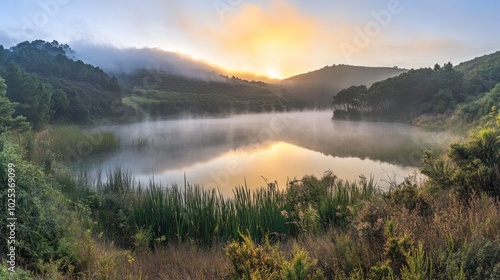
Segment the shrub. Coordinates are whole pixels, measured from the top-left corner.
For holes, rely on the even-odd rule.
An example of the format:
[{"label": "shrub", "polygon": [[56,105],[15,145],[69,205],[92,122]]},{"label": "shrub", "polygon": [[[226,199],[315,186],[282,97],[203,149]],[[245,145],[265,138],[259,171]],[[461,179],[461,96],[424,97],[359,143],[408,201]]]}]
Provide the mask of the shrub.
[{"label": "shrub", "polygon": [[282,279],[291,280],[303,280],[324,279],[321,271],[317,267],[317,260],[312,259],[304,250],[295,245],[294,250],[293,257],[291,261],[285,261],[283,264],[283,274]]},{"label": "shrub", "polygon": [[263,246],[255,245],[250,236],[241,234],[243,241],[242,243],[232,242],[225,247],[226,253],[231,262],[233,270],[233,276],[239,279],[279,279],[284,259],[279,250],[279,246],[271,246],[267,237]]},{"label": "shrub", "polygon": [[464,270],[468,279],[500,279],[500,240],[497,239],[492,241],[480,237],[474,239],[467,247],[465,253],[464,266]]},{"label": "shrub", "polygon": [[423,194],[423,190],[417,185],[415,177],[407,177],[403,182],[392,189],[384,196],[391,207],[400,206],[404,207],[410,211],[416,210],[420,215],[425,216],[430,216],[432,211],[429,204],[426,200]]},{"label": "shrub", "polygon": [[[62,218],[67,214],[66,202],[61,194],[52,187],[53,182],[46,176],[40,168],[25,161],[21,157],[24,153],[20,147],[13,143],[5,134],[0,137],[0,182],[7,182],[7,167],[9,163],[15,164],[15,190],[16,208],[15,212],[16,222],[16,249],[18,265],[34,270],[39,261],[47,262],[50,260],[67,259],[70,253],[60,249],[62,238],[68,235],[68,222]],[[7,209],[7,189],[3,187],[0,191],[0,209]],[[7,211],[0,211],[0,220],[7,221]],[[8,236],[6,232],[7,228],[2,226],[0,230],[0,236]],[[0,244],[1,251],[6,252],[6,241]]]},{"label": "shrub", "polygon": [[388,259],[393,270],[398,275],[402,267],[407,264],[405,253],[410,249],[412,245],[409,236],[405,234],[402,236],[396,236],[394,222],[391,220],[389,220],[386,225],[385,233],[387,238],[384,247],[384,254]]},{"label": "shrub", "polygon": [[407,265],[402,267],[401,272],[401,279],[406,280],[420,280],[429,279],[432,274],[432,261],[424,252],[422,244],[419,244],[417,248],[413,248],[406,252],[405,253],[406,261]]}]

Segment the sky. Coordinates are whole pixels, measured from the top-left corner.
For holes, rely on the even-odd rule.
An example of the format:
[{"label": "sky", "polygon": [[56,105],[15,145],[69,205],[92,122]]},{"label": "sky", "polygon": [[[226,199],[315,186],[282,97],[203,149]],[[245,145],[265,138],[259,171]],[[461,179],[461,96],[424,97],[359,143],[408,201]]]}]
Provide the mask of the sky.
[{"label": "sky", "polygon": [[140,1],[124,0],[1,0],[0,5],[0,44],[9,47],[22,41],[40,39],[68,44],[77,51],[79,46],[91,45],[118,48],[154,48],[182,54],[193,59],[217,66],[228,71],[264,75],[274,78],[283,78],[318,69],[327,65],[340,64],[410,68],[431,67],[436,63],[442,64],[451,61],[454,65],[472,58],[500,50],[500,37],[497,30],[500,25],[500,1],[490,0],[471,1],[467,0],[300,0],[144,0]]}]

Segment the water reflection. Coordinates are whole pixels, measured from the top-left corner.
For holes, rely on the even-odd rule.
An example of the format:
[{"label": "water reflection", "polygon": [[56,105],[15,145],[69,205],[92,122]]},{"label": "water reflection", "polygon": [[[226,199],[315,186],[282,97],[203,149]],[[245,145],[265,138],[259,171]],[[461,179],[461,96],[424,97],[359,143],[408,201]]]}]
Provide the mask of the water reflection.
[{"label": "water reflection", "polygon": [[174,183],[183,184],[184,171],[189,182],[202,184],[208,187],[217,187],[225,193],[237,185],[243,185],[246,178],[247,186],[254,187],[265,185],[262,176],[272,181],[277,180],[280,186],[284,187],[287,177],[300,177],[306,174],[314,174],[320,176],[325,171],[330,169],[342,179],[357,179],[360,174],[368,175],[373,174],[378,181],[394,175],[401,178],[416,169],[420,162],[420,158],[424,149],[438,148],[448,143],[452,137],[445,133],[433,133],[403,124],[331,121],[331,112],[327,112],[305,112],[270,114],[250,114],[217,119],[192,119],[145,122],[135,124],[109,127],[99,129],[112,131],[121,138],[123,146],[120,151],[105,158],[95,159],[85,164],[106,171],[118,165],[130,169],[136,177],[147,182],[154,175],[156,181],[160,180],[163,184]]}]

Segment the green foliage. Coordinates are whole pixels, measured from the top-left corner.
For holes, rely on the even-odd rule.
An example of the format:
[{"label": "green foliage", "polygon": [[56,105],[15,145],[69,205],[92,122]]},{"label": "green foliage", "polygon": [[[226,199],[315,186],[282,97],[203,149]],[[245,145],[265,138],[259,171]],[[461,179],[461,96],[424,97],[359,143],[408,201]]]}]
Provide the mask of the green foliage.
[{"label": "green foliage", "polygon": [[492,108],[500,108],[500,83],[493,88],[482,96],[476,100],[473,100],[462,105],[458,111],[459,116],[469,123],[479,123],[484,124],[487,122],[483,120],[491,113]]},{"label": "green foliage", "polygon": [[316,280],[325,279],[322,273],[317,267],[317,260],[312,259],[307,253],[307,252],[295,245],[294,247],[294,251],[292,260],[283,262],[283,275],[282,279],[287,280],[311,280],[318,279]]},{"label": "green foliage", "polygon": [[454,98],[452,92],[449,88],[439,89],[438,93],[433,96],[431,101],[430,104],[432,107],[432,112],[434,112],[440,114],[451,111],[452,110],[456,107],[457,103]]},{"label": "green foliage", "polygon": [[271,246],[267,237],[266,238],[263,246],[254,244],[250,236],[241,234],[243,242],[241,243],[235,241],[228,244],[225,249],[227,255],[232,265],[233,277],[236,279],[280,279],[280,273],[282,269],[284,258],[279,251],[279,245]]},{"label": "green foliage", "polygon": [[266,237],[263,245],[256,245],[250,236],[241,234],[243,242],[231,242],[225,248],[226,253],[232,265],[232,276],[236,279],[267,279],[300,280],[304,280],[325,279],[322,273],[317,267],[317,260],[311,258],[307,252],[295,245],[292,256],[290,260],[286,260],[279,249],[279,245],[270,245],[269,239]]},{"label": "green foliage", "polygon": [[0,264],[0,279],[11,280],[30,280],[32,279],[31,274],[30,272],[18,267],[16,268],[16,272],[14,273],[9,272],[7,267],[2,264]]},{"label": "green foliage", "polygon": [[26,130],[29,124],[25,122],[27,118],[20,116],[15,117],[17,118],[12,118],[15,111],[15,107],[16,103],[12,103],[6,96],[6,86],[4,81],[0,76],[0,134],[8,131],[12,129],[17,130]]},{"label": "green foliage", "polygon": [[[65,263],[69,263],[73,261],[71,252],[64,249],[64,240],[71,235],[70,228],[72,220],[66,220],[66,202],[60,193],[53,188],[54,182],[44,174],[40,167],[30,164],[22,158],[23,152],[19,146],[15,144],[5,134],[0,137],[0,182],[7,182],[8,163],[15,164],[15,190],[16,208],[15,215],[17,219],[16,224],[16,247],[17,265],[35,271],[38,262],[48,262],[52,260],[60,260]],[[0,205],[1,209],[7,209],[7,189],[3,187],[0,191]],[[7,221],[7,211],[0,211],[0,219]],[[8,236],[6,227],[0,227],[0,236]],[[0,244],[1,251],[6,252],[6,241]],[[73,238],[72,242],[77,242]]]},{"label": "green foliage", "polygon": [[463,268],[468,279],[500,279],[500,240],[497,239],[492,241],[482,238],[478,238],[472,241],[465,251],[464,267]]},{"label": "green foliage", "polygon": [[386,224],[386,228],[385,232],[386,238],[386,242],[384,246],[384,254],[388,259],[392,268],[397,275],[403,266],[408,264],[407,263],[405,254],[412,246],[410,238],[406,233],[402,236],[397,236],[395,230],[395,226],[392,220],[389,220]]},{"label": "green foliage", "polygon": [[389,261],[387,261],[383,263],[378,263],[378,264],[370,268],[370,278],[373,279],[385,280],[386,279],[394,279],[394,273]]},{"label": "green foliage", "polygon": [[[353,219],[355,214],[354,212],[357,205],[363,201],[368,201],[377,194],[377,187],[373,180],[373,176],[369,179],[361,175],[359,181],[351,183],[351,182],[339,180],[335,182],[328,177],[332,175],[331,173],[325,173],[323,180],[323,185],[327,186],[326,192],[323,195],[320,203],[319,212],[322,223],[325,229],[331,226],[346,227]],[[330,184],[325,183],[330,181]]]},{"label": "green foliage", "polygon": [[462,192],[481,191],[497,197],[500,197],[500,171],[499,167],[500,159],[500,129],[487,128],[480,131],[472,136],[472,139],[465,143],[456,143],[451,145],[449,153],[450,158],[453,160],[457,167],[454,178],[457,183],[463,188]]},{"label": "green foliage", "polygon": [[351,110],[356,111],[361,110],[364,103],[367,98],[368,90],[366,86],[362,85],[363,86],[352,86],[337,93],[333,98],[333,104],[339,108],[343,108],[345,111],[350,112]]},{"label": "green foliage", "polygon": [[460,64],[456,66],[456,70],[462,72],[468,84],[468,91],[474,94],[486,92],[492,89],[496,84],[500,82],[500,52],[496,52],[491,54],[476,58],[470,61],[465,62]]},{"label": "green foliage", "polygon": [[451,63],[447,63],[442,67],[435,65],[434,70],[429,68],[413,69],[394,77],[372,84],[367,90],[365,86],[350,87],[339,92],[334,98],[335,111],[334,118],[339,119],[359,119],[365,117],[388,120],[400,119],[407,121],[424,114],[433,114],[450,113],[455,109],[456,105],[464,100],[467,89],[466,82],[461,72],[455,71]]},{"label": "green foliage", "polygon": [[205,80],[169,74],[161,71],[152,71],[142,70],[130,75],[126,75],[121,78],[131,90],[131,95],[124,98],[122,102],[147,115],[157,118],[162,117],[176,117],[184,114],[205,115],[220,115],[238,112],[258,112],[281,111],[290,109],[290,103],[283,95],[276,86],[271,85],[260,82],[251,82],[232,77],[233,78],[221,77],[216,80]]},{"label": "green foliage", "polygon": [[122,103],[126,104],[147,115],[158,118],[165,117],[177,117],[184,114],[205,115],[218,115],[227,114],[235,112],[258,112],[281,111],[288,109],[287,101],[278,94],[268,89],[229,80],[225,82],[211,82],[201,81],[179,77],[164,76],[168,82],[159,85],[155,90],[151,89],[137,89],[133,91],[131,95],[124,98]]},{"label": "green foliage", "polygon": [[292,212],[286,214],[295,222],[303,232],[317,232],[317,221],[323,226],[323,229],[327,229],[332,226],[344,227],[350,223],[353,213],[353,206],[363,200],[368,199],[374,195],[377,186],[371,177],[369,181],[365,176],[360,176],[359,182],[351,182],[339,180],[331,171],[327,171],[321,179],[311,176],[305,176],[300,180],[292,180],[288,185],[286,196]]},{"label": "green foliage", "polygon": [[[295,186],[285,191],[266,189],[251,190],[245,187],[235,188],[233,197],[225,198],[214,190],[205,190],[201,187],[186,185],[182,188],[175,186],[166,188],[153,182],[145,186],[137,184],[130,173],[118,168],[106,176],[106,181],[99,179],[90,184],[85,174],[78,183],[67,182],[64,176],[60,178],[72,186],[64,189],[68,196],[78,199],[88,198],[88,205],[101,230],[114,239],[117,238],[127,246],[133,242],[134,229],[150,229],[154,239],[162,237],[167,243],[192,241],[209,247],[215,243],[239,238],[239,231],[248,231],[254,240],[261,241],[267,234],[272,234],[278,238],[296,236],[301,233],[316,234],[331,227],[345,227],[350,223],[354,205],[365,199],[369,199],[375,193],[373,182],[362,180],[359,184],[334,180],[335,176],[329,173],[320,180],[312,176],[305,176],[301,183],[295,182]],[[307,182],[315,182],[322,192],[316,195],[306,194],[310,190],[314,192],[314,188],[307,188]]]},{"label": "green foliage", "polygon": [[406,177],[404,181],[388,191],[384,196],[389,205],[393,207],[400,205],[411,211],[416,210],[422,215],[429,216],[430,214],[430,207],[428,203],[425,199],[422,193],[422,189],[417,186],[415,176]]},{"label": "green foliage", "polygon": [[68,45],[62,45],[55,41],[50,43],[39,40],[31,42],[23,42],[13,47],[9,51],[0,49],[0,57],[4,57],[1,61],[0,68],[4,67],[8,68],[6,77],[7,83],[12,92],[7,93],[8,97],[13,101],[20,103],[15,114],[26,116],[36,129],[41,128],[48,121],[87,123],[99,121],[103,119],[123,119],[125,114],[133,118],[133,111],[121,104],[121,94],[122,90],[116,78],[110,77],[99,68],[68,58],[73,53]]},{"label": "green foliage", "polygon": [[369,85],[387,78],[401,74],[408,70],[395,67],[369,67],[346,65],[341,64],[337,65],[326,66],[318,70],[302,74],[285,79],[280,84],[284,89],[284,93],[288,100],[295,106],[299,106],[302,108],[322,108],[326,109],[330,107],[332,99],[332,94],[350,86],[365,85]]},{"label": "green foliage", "polygon": [[406,280],[421,280],[430,279],[432,274],[432,261],[430,257],[426,255],[423,249],[423,245],[419,244],[417,248],[411,248],[409,251],[405,252],[406,262],[408,264],[401,269],[401,279]]},{"label": "green foliage", "polygon": [[433,183],[445,188],[452,187],[465,198],[475,192],[484,192],[491,196],[500,197],[500,169],[499,165],[500,159],[500,124],[497,120],[498,116],[495,110],[491,113],[493,121],[489,122],[485,127],[476,132],[474,132],[469,140],[463,143],[455,143],[451,144],[448,154],[452,164],[448,164],[442,159],[435,159],[428,153],[425,154],[422,173],[428,176]]},{"label": "green foliage", "polygon": [[152,241],[152,235],[151,230],[147,229],[138,229],[134,235],[133,240],[133,246],[135,251],[138,252],[145,252],[149,250],[151,241]]},{"label": "green foliage", "polygon": [[433,184],[436,186],[446,189],[452,187],[454,183],[452,177],[452,173],[454,172],[454,168],[448,163],[444,160],[440,158],[436,158],[430,151],[424,151],[423,165],[421,169],[421,173],[429,177],[429,184]]},{"label": "green foliage", "polygon": [[15,110],[14,116],[25,116],[27,119],[33,126],[37,130],[42,128],[50,121],[50,108],[53,89],[50,85],[42,81],[36,76],[26,72],[16,64],[11,64],[7,70],[6,81],[8,86],[6,95],[11,101],[19,104]]}]

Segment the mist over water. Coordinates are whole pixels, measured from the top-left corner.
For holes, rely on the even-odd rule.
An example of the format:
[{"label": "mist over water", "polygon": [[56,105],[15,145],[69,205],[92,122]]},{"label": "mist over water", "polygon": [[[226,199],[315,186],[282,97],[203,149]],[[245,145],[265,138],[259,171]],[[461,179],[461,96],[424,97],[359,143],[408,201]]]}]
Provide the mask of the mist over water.
[{"label": "mist over water", "polygon": [[372,174],[381,186],[387,185],[385,181],[395,178],[400,181],[406,176],[418,169],[423,151],[427,149],[436,149],[448,144],[452,140],[452,136],[446,133],[429,132],[405,124],[339,121],[331,121],[331,111],[310,111],[302,112],[237,115],[225,118],[184,119],[180,120],[149,121],[133,124],[96,128],[113,132],[121,139],[122,147],[118,152],[102,157],[92,159],[82,164],[93,170],[101,169],[104,174],[117,165],[130,170],[139,181],[147,182],[153,178],[164,185],[176,184],[184,185],[184,174],[190,184],[200,184],[208,188],[216,187],[224,194],[230,194],[235,186],[247,184],[249,188],[256,188],[266,185],[263,177],[270,181],[277,181],[280,187],[286,187],[287,178],[300,178],[307,174],[321,176],[326,170],[331,170],[342,179],[355,180],[362,174],[368,177]]}]

